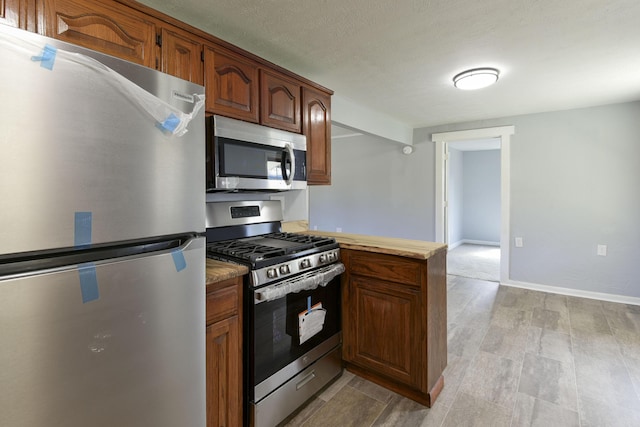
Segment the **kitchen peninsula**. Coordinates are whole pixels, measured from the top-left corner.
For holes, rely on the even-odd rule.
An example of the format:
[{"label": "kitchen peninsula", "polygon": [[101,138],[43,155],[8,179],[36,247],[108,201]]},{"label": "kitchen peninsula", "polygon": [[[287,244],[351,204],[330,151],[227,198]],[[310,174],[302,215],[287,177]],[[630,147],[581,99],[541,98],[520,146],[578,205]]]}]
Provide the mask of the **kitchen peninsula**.
[{"label": "kitchen peninsula", "polygon": [[442,373],[447,364],[446,281],[446,261],[447,245],[438,243],[403,239],[318,231],[307,231],[305,222],[283,223],[283,231],[301,232],[335,238],[340,245],[342,261],[346,269],[342,279],[343,321],[343,360],[348,370],[429,407],[434,403],[444,384]]}]

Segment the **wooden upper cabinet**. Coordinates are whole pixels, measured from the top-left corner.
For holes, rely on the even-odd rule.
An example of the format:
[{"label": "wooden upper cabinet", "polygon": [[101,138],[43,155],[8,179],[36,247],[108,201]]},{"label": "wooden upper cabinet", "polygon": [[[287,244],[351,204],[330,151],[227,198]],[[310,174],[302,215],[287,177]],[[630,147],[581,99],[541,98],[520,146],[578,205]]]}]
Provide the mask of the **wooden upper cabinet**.
[{"label": "wooden upper cabinet", "polygon": [[38,32],[41,26],[39,18],[42,13],[42,7],[41,0],[0,0],[0,24],[3,24],[33,32]]},{"label": "wooden upper cabinet", "polygon": [[15,27],[20,27],[20,5],[22,0],[0,0],[0,23],[2,24],[9,25]]},{"label": "wooden upper cabinet", "polygon": [[46,22],[45,35],[54,38],[79,45],[149,67],[155,68],[155,25],[149,17],[120,3],[91,0],[45,0]]},{"label": "wooden upper cabinet", "polygon": [[204,50],[204,79],[206,91],[206,111],[255,123],[259,123],[259,93],[258,64],[233,52],[215,46],[205,45]]},{"label": "wooden upper cabinet", "polygon": [[264,125],[298,133],[301,133],[301,84],[285,76],[270,70],[260,69],[260,95],[261,99],[260,114],[260,123]]},{"label": "wooden upper cabinet", "polygon": [[159,41],[161,46],[161,71],[186,80],[202,85],[204,84],[203,73],[202,55],[203,43],[194,36],[180,31],[174,28],[161,28],[159,31],[160,37]]},{"label": "wooden upper cabinet", "polygon": [[303,128],[303,133],[307,138],[307,178],[308,184],[314,184],[327,185],[331,184],[331,129],[330,106],[331,98],[329,94],[307,87],[303,87],[302,94]]}]

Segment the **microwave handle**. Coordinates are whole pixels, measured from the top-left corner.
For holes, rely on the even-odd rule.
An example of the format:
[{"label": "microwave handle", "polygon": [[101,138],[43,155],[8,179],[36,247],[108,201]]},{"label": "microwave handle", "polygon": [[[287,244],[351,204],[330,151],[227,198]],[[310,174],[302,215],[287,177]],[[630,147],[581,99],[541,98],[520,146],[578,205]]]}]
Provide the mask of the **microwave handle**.
[{"label": "microwave handle", "polygon": [[[286,144],[284,148],[284,154],[282,160],[282,169],[283,177],[287,185],[291,185],[295,174],[295,157],[293,148],[290,144]],[[286,167],[287,159],[289,159],[291,167],[289,174]]]}]

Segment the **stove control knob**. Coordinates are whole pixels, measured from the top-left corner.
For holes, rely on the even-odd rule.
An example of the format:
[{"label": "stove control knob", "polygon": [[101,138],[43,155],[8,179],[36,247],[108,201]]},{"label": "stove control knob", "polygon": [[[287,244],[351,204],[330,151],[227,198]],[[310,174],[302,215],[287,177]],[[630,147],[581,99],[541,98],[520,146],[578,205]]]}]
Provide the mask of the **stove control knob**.
[{"label": "stove control knob", "polygon": [[336,260],[336,254],[332,252],[328,254],[328,261],[330,261],[331,262]]},{"label": "stove control knob", "polygon": [[311,263],[310,259],[303,259],[300,264],[300,268],[304,269],[307,268],[311,267]]},{"label": "stove control knob", "polygon": [[267,272],[267,278],[275,278],[277,277],[277,273],[276,269],[268,269]]},{"label": "stove control knob", "polygon": [[290,269],[288,265],[284,265],[280,266],[279,270],[281,274],[286,274],[290,273]]},{"label": "stove control knob", "polygon": [[327,261],[327,255],[325,254],[321,254],[319,258],[319,262],[322,263],[326,263]]}]

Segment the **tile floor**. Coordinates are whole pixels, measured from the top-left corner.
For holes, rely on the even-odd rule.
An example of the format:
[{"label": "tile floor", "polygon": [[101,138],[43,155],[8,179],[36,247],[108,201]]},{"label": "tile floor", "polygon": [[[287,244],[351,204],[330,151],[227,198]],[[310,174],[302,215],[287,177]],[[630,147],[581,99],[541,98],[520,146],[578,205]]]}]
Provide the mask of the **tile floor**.
[{"label": "tile floor", "polygon": [[501,286],[496,283],[448,275],[448,365],[444,373],[445,387],[432,409],[425,407],[347,372],[321,394],[312,400],[287,422],[286,426],[519,426],[563,427],[568,426],[640,426],[640,307],[565,296]]}]

